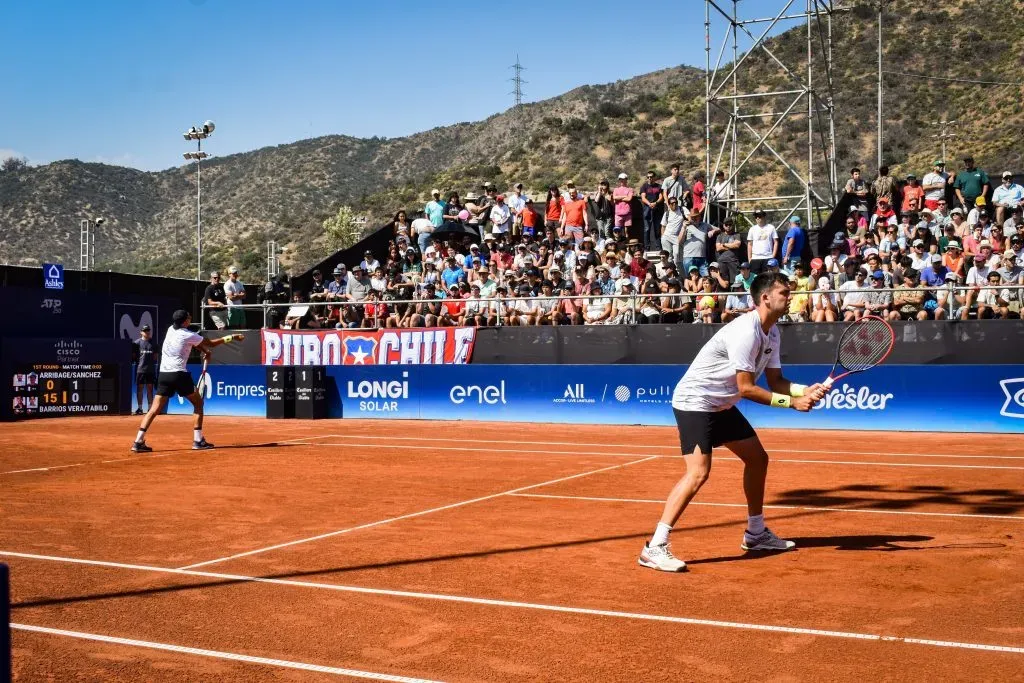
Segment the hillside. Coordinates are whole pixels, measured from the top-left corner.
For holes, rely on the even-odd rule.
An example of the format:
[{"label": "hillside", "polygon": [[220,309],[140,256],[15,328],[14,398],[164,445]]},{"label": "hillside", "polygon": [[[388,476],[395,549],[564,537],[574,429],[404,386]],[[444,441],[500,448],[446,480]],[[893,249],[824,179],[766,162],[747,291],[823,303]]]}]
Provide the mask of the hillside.
[{"label": "hillside", "polygon": [[[212,267],[238,263],[248,281],[262,280],[266,240],[272,238],[290,247],[286,267],[300,269],[330,252],[320,223],[347,203],[377,225],[399,208],[418,208],[432,186],[466,191],[489,179],[504,187],[519,179],[536,194],[549,182],[563,183],[571,178],[585,188],[624,169],[635,179],[649,166],[662,170],[679,160],[687,174],[703,166],[704,71],[677,67],[609,84],[580,87],[561,96],[475,122],[443,127],[397,139],[328,136],[212,159],[203,168],[204,262]],[[0,175],[0,261],[27,265],[53,259],[78,264],[78,220],[102,215],[107,221],[97,238],[98,268],[188,276],[194,273],[195,182],[193,165],[152,173],[108,165],[63,161]],[[886,74],[885,158],[895,172],[925,171],[940,149],[932,122],[944,116],[963,122],[949,145],[951,161],[969,150],[989,173],[1024,168],[1018,138],[1024,122],[1019,86],[941,82]],[[1000,6],[1002,21],[992,22],[985,2],[934,8],[900,0],[892,4],[885,25],[885,63],[893,71],[981,80],[1012,80],[1024,62],[1024,35],[1014,29],[1024,14],[1019,2]],[[864,3],[835,21],[836,140],[841,183],[852,164],[874,174],[875,118],[875,20],[869,5]],[[763,53],[750,55],[741,88],[784,89],[789,85]],[[772,142],[791,159],[806,159],[806,123],[799,115],[773,135]],[[743,183],[790,193],[793,187],[759,151]],[[770,46],[782,59],[800,64],[806,47],[801,28],[774,38]],[[763,101],[766,112],[780,103]],[[716,117],[713,125],[721,131],[723,119]]]}]

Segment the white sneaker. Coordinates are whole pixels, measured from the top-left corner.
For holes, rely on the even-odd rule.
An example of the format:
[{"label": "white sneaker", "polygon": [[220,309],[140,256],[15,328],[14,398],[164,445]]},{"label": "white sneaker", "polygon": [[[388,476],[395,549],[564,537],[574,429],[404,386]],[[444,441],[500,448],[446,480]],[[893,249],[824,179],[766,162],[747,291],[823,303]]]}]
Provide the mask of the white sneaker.
[{"label": "white sneaker", "polygon": [[781,539],[766,527],[763,532],[757,535],[752,535],[749,531],[745,531],[741,545],[741,549],[748,551],[782,551],[794,548],[796,544],[792,541]]},{"label": "white sneaker", "polygon": [[645,546],[638,559],[640,565],[660,571],[671,572],[680,572],[685,571],[686,566],[685,562],[675,557],[670,550],[668,543],[652,546],[645,542]]}]

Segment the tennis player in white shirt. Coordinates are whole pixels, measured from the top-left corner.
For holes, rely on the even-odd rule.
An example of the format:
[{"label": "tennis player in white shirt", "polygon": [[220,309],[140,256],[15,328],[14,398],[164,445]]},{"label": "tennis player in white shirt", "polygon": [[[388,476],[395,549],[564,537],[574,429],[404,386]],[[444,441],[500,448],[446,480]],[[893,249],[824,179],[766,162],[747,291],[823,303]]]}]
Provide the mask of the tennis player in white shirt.
[{"label": "tennis player in white shirt", "polygon": [[[740,547],[747,551],[782,551],[794,547],[794,543],[778,537],[764,525],[763,504],[768,456],[756,433],[735,405],[743,398],[782,409],[810,410],[828,392],[821,383],[808,387],[791,382],[782,375],[780,359],[780,333],[775,324],[787,312],[791,293],[787,276],[776,273],[763,273],[755,278],[749,291],[756,308],[724,326],[706,343],[675,388],[672,402],[687,471],[671,491],[654,534],[642,551],[638,561],[640,565],[661,571],[678,572],[685,570],[685,562],[673,556],[669,544],[669,533],[710,474],[713,447],[725,446],[744,462],[743,486],[748,508],[748,522]],[[757,386],[756,381],[764,372],[770,391]]]},{"label": "tennis player in white shirt", "polygon": [[213,444],[206,441],[202,433],[203,421],[203,397],[196,389],[193,379],[187,368],[187,362],[192,348],[196,347],[205,358],[209,358],[212,348],[227,343],[244,339],[242,334],[230,335],[216,339],[206,339],[188,329],[192,317],[186,310],[176,310],[172,316],[172,324],[165,333],[162,346],[155,398],[143,420],[130,451],[138,453],[150,452],[154,450],[145,442],[146,432],[158,414],[162,413],[169,399],[176,394],[186,398],[194,407],[193,450],[205,450],[214,448]]}]

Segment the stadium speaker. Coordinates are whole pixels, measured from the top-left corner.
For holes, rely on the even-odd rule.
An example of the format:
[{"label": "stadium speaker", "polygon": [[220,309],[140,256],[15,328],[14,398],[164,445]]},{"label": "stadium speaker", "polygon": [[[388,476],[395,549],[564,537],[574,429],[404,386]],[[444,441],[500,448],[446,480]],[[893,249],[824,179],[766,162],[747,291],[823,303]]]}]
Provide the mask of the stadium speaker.
[{"label": "stadium speaker", "polygon": [[327,417],[326,377],[326,368],[322,366],[300,366],[295,368],[295,387],[294,414],[297,419],[323,419]]},{"label": "stadium speaker", "polygon": [[295,417],[296,373],[294,367],[286,366],[267,366],[266,371],[266,417],[272,419],[287,419]]}]

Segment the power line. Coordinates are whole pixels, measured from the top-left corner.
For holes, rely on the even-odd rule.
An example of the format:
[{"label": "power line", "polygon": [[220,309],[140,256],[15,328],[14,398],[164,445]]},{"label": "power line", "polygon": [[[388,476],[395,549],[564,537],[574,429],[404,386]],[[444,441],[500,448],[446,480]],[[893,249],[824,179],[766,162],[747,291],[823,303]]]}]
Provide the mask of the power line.
[{"label": "power line", "polygon": [[1000,81],[994,81],[954,78],[950,77],[931,76],[918,74],[914,74],[890,70],[882,70],[883,73],[921,79],[950,82],[956,82],[987,85],[1003,85],[1024,86],[1024,82]]},{"label": "power line", "polygon": [[515,71],[515,75],[509,79],[514,85],[514,90],[510,94],[514,95],[515,101],[514,108],[517,113],[522,110],[522,103],[524,94],[521,85],[528,82],[522,78],[521,72],[526,69],[521,64],[517,53],[517,60],[515,64],[509,67]]}]

